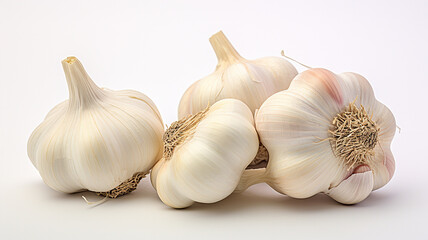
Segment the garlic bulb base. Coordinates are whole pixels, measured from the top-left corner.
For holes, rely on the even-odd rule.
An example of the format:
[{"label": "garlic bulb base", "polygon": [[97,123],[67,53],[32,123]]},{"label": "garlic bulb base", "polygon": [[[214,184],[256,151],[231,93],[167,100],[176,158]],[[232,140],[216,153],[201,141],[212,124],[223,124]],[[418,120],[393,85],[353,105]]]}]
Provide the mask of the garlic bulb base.
[{"label": "garlic bulb base", "polygon": [[116,198],[127,194],[135,190],[136,190],[137,186],[143,177],[144,178],[147,174],[149,172],[143,173],[145,172],[139,172],[135,174],[132,177],[125,181],[115,188],[107,192],[98,192],[96,193],[97,195],[106,197],[111,198]]},{"label": "garlic bulb base", "polygon": [[333,130],[329,130],[330,135],[331,133],[330,141],[332,149],[336,156],[343,160],[348,167],[348,171],[357,165],[370,165],[370,160],[374,155],[374,149],[378,141],[379,128],[368,114],[362,105],[358,109],[355,104],[355,100],[340,113],[338,113],[332,122],[333,126]]},{"label": "garlic bulb base", "polygon": [[259,141],[259,148],[257,154],[252,161],[246,168],[240,179],[240,181],[234,192],[236,193],[240,193],[244,191],[252,185],[263,182],[266,182],[265,175],[269,159],[269,155],[268,151],[264,145]]},{"label": "garlic bulb base", "polygon": [[256,156],[252,162],[248,165],[246,169],[251,169],[266,168],[269,158],[269,154],[265,146],[260,142],[259,145],[259,149]]}]

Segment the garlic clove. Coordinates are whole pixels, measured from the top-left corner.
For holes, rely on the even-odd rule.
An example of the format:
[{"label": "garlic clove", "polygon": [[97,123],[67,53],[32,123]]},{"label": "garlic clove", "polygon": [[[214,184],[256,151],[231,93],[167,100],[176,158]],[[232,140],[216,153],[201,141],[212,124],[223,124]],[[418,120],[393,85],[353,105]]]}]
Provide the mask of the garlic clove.
[{"label": "garlic clove", "polygon": [[[176,173],[173,166],[169,166],[172,162],[162,159],[155,167],[157,171],[151,173],[152,178],[156,181],[152,184],[156,186],[156,190],[162,202],[163,202],[169,206],[175,208],[184,208],[188,207],[192,205],[194,201],[190,198],[183,194],[177,181],[175,181],[176,177]],[[173,177],[161,177],[163,176],[175,176]],[[158,168],[157,165],[161,165]]]},{"label": "garlic clove", "polygon": [[372,164],[372,167],[375,174],[374,177],[374,185],[373,190],[377,190],[385,185],[391,180],[395,170],[395,160],[390,148],[390,143],[380,143],[375,149],[375,159]]},{"label": "garlic clove", "polygon": [[283,58],[277,57],[266,57],[253,60],[248,60],[241,57],[223,33],[221,31],[210,37],[210,42],[218,58],[218,63],[215,71],[211,74],[201,79],[193,84],[187,89],[182,98],[179,105],[178,114],[179,119],[198,112],[213,104],[221,99],[232,98],[243,101],[250,109],[253,113],[268,97],[277,92],[288,88],[293,77],[297,75],[297,71],[292,64]]},{"label": "garlic clove", "polygon": [[[298,155],[305,151],[302,143],[302,148],[299,150],[295,148],[289,148],[287,152],[290,153],[290,157],[285,161],[282,160],[274,155],[269,160],[269,166],[267,170],[267,183],[274,189],[279,192],[294,198],[308,198],[328,188],[331,182],[336,182],[343,172],[338,166],[338,164],[334,156],[321,145],[314,147],[312,145],[310,153],[303,156]],[[291,154],[295,150],[295,155]],[[311,162],[307,160],[311,158]]]},{"label": "garlic clove", "polygon": [[[267,183],[277,191],[295,198],[306,198],[326,189],[342,175],[344,170],[338,169],[338,162],[331,150],[329,141],[320,141],[328,138],[329,123],[327,119],[334,117],[336,108],[332,99],[316,91],[323,91],[327,84],[312,82],[314,90],[309,90],[305,85],[296,87],[300,80],[296,78],[297,82],[292,83],[293,88],[303,90],[297,94],[291,94],[287,91],[280,92],[270,97],[262,106],[257,113],[256,120],[256,126],[262,142],[269,152],[269,161],[266,172],[270,179]],[[304,81],[313,81],[310,71],[308,77],[300,76]]]},{"label": "garlic clove", "polygon": [[371,192],[373,188],[374,182],[373,173],[369,167],[365,165],[361,165],[355,169],[353,174],[343,181],[336,187],[330,189],[325,193],[337,201],[344,204],[355,204],[360,202],[367,198]]}]

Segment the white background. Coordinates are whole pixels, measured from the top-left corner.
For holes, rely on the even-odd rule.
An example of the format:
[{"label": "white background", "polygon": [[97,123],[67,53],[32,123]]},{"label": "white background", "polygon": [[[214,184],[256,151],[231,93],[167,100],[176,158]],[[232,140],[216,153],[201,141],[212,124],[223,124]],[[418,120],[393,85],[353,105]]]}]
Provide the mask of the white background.
[{"label": "white background", "polygon": [[[0,1],[0,239],[83,239],[87,238],[108,239],[154,239],[161,238],[182,239],[221,239],[225,238],[284,239],[312,238],[345,239],[375,238],[382,239],[427,239],[428,190],[427,111],[428,1],[212,1],[208,2],[196,1],[37,1]],[[157,104],[166,124],[175,121],[180,97],[191,83],[212,72],[216,65],[216,58],[207,38],[222,29],[242,56],[251,59],[266,56],[278,56],[282,48],[289,55],[313,67],[323,67],[336,72],[353,71],[362,74],[372,83],[377,98],[393,111],[401,131],[394,139],[392,149],[396,159],[396,172],[391,182],[358,205],[344,207],[322,194],[306,200],[296,200],[279,194],[264,184],[255,185],[243,194],[235,194],[216,204],[196,204],[185,210],[170,209],[159,200],[148,179],[144,179],[137,190],[131,194],[95,207],[86,206],[79,194],[68,195],[55,192],[44,184],[26,154],[26,140],[51,108],[69,96],[60,61],[68,56],[77,56],[95,82],[100,86],[116,89],[134,89],[145,93]],[[84,193],[92,200],[98,199],[94,194]]]}]

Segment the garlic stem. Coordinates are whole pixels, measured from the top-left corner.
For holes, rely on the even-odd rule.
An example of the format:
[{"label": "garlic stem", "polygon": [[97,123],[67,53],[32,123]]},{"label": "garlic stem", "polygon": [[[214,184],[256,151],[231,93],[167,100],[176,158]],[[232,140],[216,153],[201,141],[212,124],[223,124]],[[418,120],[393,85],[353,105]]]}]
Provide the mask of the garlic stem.
[{"label": "garlic stem", "polygon": [[266,176],[266,168],[260,168],[256,169],[249,169],[245,170],[241,177],[240,181],[236,188],[235,189],[234,193],[239,193],[244,191],[249,187],[255,184],[261,183],[267,181]]},{"label": "garlic stem", "polygon": [[79,60],[75,57],[68,57],[62,61],[62,64],[65,74],[69,90],[69,105],[77,107],[83,107],[88,105],[96,100],[101,98],[104,94],[102,90],[94,83],[85,70],[83,66]]},{"label": "garlic stem", "polygon": [[222,31],[220,31],[212,36],[211,36],[209,40],[214,50],[219,62],[219,65],[224,62],[229,62],[229,63],[238,61],[243,59],[235,49],[227,38]]},{"label": "garlic stem", "polygon": [[309,69],[311,68],[313,68],[300,62],[292,58],[285,55],[284,50],[281,50],[281,55],[284,57],[297,63],[300,65]]}]

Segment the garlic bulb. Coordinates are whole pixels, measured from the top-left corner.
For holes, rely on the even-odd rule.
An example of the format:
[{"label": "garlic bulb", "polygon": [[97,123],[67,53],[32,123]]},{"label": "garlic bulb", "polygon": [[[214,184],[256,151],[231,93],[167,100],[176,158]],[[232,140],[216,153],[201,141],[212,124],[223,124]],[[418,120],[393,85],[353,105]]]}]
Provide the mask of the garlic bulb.
[{"label": "garlic bulb", "polygon": [[231,98],[238,99],[244,102],[250,109],[254,113],[268,97],[275,93],[288,88],[292,79],[297,75],[297,71],[293,65],[283,58],[277,57],[266,57],[253,60],[247,60],[240,56],[228,40],[221,30],[210,38],[210,42],[218,58],[218,63],[215,72],[196,82],[187,89],[182,98],[179,105],[178,114],[179,119],[198,112],[204,109],[207,105],[211,105],[220,99]]},{"label": "garlic bulb", "polygon": [[155,105],[148,97],[141,93],[131,90],[114,91],[100,88],[92,81],[77,58],[69,57],[62,62],[69,90],[69,99],[59,104],[49,112],[45,119],[34,131],[28,141],[28,155],[33,164],[37,168],[45,183],[52,188],[58,191],[69,193],[85,190],[96,192],[104,196],[114,198],[134,190],[141,179],[152,167],[160,157],[162,146],[163,123],[160,114]]},{"label": "garlic bulb", "polygon": [[256,155],[259,143],[257,134],[254,126],[252,113],[246,105],[239,100],[231,99],[224,99],[196,114],[187,117],[173,123],[166,131],[164,135],[164,147],[163,158],[156,164],[151,173],[151,181],[160,198],[166,205],[176,208],[184,208],[190,206],[193,202],[210,203],[222,200],[234,191],[244,170]]},{"label": "garlic bulb", "polygon": [[273,95],[262,105],[255,118],[257,131],[263,144],[269,152],[269,158],[266,168],[246,170],[236,191],[242,191],[250,185],[260,182],[266,182],[277,191],[295,198],[307,198],[322,191],[339,202],[346,204],[358,203],[366,198],[370,192],[383,186],[392,178],[395,168],[394,158],[390,149],[390,145],[395,133],[396,125],[394,117],[390,110],[375,99],[374,93],[368,81],[363,77],[355,73],[348,73],[336,74],[324,69],[310,69],[296,76],[288,90]]}]

